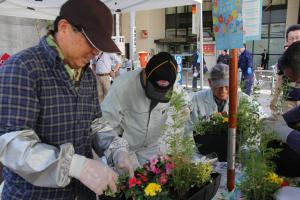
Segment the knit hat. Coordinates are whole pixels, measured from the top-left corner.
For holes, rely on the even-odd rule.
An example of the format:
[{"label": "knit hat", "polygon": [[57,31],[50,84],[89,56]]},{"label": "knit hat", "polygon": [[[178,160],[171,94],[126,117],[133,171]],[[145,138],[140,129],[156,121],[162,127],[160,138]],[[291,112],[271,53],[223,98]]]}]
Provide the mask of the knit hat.
[{"label": "knit hat", "polygon": [[212,87],[220,87],[229,86],[229,66],[225,64],[221,63],[216,65],[211,69],[210,74],[210,78]]},{"label": "knit hat", "polygon": [[166,52],[162,52],[155,55],[151,58],[147,64],[145,71],[146,75],[146,95],[151,99],[153,99],[162,102],[168,102],[172,92],[174,83],[175,83],[177,74],[177,63],[173,56]]}]

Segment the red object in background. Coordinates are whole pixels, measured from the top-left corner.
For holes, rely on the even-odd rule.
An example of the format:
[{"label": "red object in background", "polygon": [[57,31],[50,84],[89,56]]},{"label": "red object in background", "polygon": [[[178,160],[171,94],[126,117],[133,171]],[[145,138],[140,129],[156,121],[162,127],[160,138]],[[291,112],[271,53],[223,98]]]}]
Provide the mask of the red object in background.
[{"label": "red object in background", "polygon": [[141,68],[145,68],[147,64],[148,60],[148,52],[146,51],[141,51],[139,52],[138,52],[140,64]]},{"label": "red object in background", "polygon": [[214,55],[215,53],[215,44],[203,44],[203,47],[204,55]]},{"label": "red object in background", "polygon": [[4,62],[8,59],[9,59],[10,55],[6,53],[5,53],[1,56],[0,61],[0,66],[2,66]]}]

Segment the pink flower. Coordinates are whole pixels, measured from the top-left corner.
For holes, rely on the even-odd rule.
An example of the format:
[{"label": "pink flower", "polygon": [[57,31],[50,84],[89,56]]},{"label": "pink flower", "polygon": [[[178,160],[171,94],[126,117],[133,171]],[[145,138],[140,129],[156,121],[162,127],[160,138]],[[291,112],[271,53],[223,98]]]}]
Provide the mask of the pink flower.
[{"label": "pink flower", "polygon": [[158,161],[157,158],[151,158],[150,161],[150,165],[156,165]]},{"label": "pink flower", "polygon": [[160,176],[159,180],[158,180],[161,185],[165,185],[168,181],[168,178],[166,173],[162,173]]},{"label": "pink flower", "polygon": [[169,174],[170,174],[173,169],[175,168],[175,164],[173,162],[169,162],[167,163],[166,164],[166,173]]},{"label": "pink flower", "polygon": [[160,174],[161,172],[161,170],[160,169],[155,166],[157,165],[150,165],[150,169],[152,173],[153,172],[155,174]]}]

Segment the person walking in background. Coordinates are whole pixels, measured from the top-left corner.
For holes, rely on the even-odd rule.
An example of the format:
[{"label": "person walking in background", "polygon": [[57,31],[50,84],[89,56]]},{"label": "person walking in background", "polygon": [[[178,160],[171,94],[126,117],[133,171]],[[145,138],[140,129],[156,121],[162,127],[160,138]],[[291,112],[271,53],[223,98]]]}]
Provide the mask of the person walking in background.
[{"label": "person walking in background", "polygon": [[98,95],[100,103],[103,102],[104,97],[108,94],[108,91],[111,85],[111,79],[115,78],[117,72],[118,72],[121,65],[122,64],[121,59],[119,55],[115,53],[110,53],[102,52],[101,54],[96,57],[92,60],[92,68],[95,74],[96,74],[97,82]]},{"label": "person walking in background", "polygon": [[88,66],[90,60],[101,52],[120,52],[111,38],[113,25],[113,18],[110,10],[105,4],[98,0],[69,0],[62,5],[59,15],[54,22],[53,30],[43,37],[38,45],[24,50],[12,56],[0,69],[0,161],[5,166],[3,171],[4,179],[4,185],[1,198],[5,200],[94,200],[108,188],[115,192],[118,175],[108,166],[98,160],[92,160],[92,149],[96,150],[98,143],[93,143],[102,132],[105,124],[103,120],[100,105],[98,99],[96,79],[92,71]]},{"label": "person walking in background", "polygon": [[[193,74],[192,87],[195,92],[197,89],[197,81],[200,76],[200,69],[201,61],[200,50],[198,49],[193,53],[192,58],[192,72]],[[203,53],[203,73],[204,75],[207,71],[206,62]]]},{"label": "person walking in background", "polygon": [[241,83],[243,92],[250,96],[251,94],[253,83],[253,79],[254,73],[253,64],[252,55],[246,48],[246,44],[243,44],[243,47],[239,49],[240,53],[238,61],[238,68],[240,68],[242,72]]},{"label": "person walking in background", "polygon": [[224,64],[229,65],[229,55],[227,54],[227,50],[225,49],[226,50],[222,50],[220,55],[219,55],[217,60],[217,64],[223,63]]},{"label": "person walking in background", "polygon": [[264,49],[264,52],[260,55],[262,56],[261,61],[261,68],[265,70],[269,69],[268,68],[269,56],[269,52],[268,54],[266,49]]}]

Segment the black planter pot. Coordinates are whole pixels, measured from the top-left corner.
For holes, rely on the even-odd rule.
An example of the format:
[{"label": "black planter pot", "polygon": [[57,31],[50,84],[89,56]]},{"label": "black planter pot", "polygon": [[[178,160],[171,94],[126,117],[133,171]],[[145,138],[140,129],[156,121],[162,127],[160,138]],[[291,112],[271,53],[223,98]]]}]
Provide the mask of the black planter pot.
[{"label": "black planter pot", "polygon": [[216,194],[219,187],[220,186],[221,174],[217,173],[212,173],[211,178],[212,176],[212,181],[200,188],[192,188],[189,192],[189,194],[187,198],[189,200],[211,200],[215,195]]},{"label": "black planter pot", "polygon": [[99,196],[99,200],[126,200],[125,195],[122,194],[116,197],[111,197],[103,195]]},{"label": "black planter pot", "polygon": [[228,136],[228,132],[226,131],[222,131],[224,132],[214,133],[208,133],[203,135],[195,134],[194,132],[194,139],[198,149],[201,154],[206,155],[214,152],[217,154],[219,162],[223,162],[227,161],[227,150]]}]

